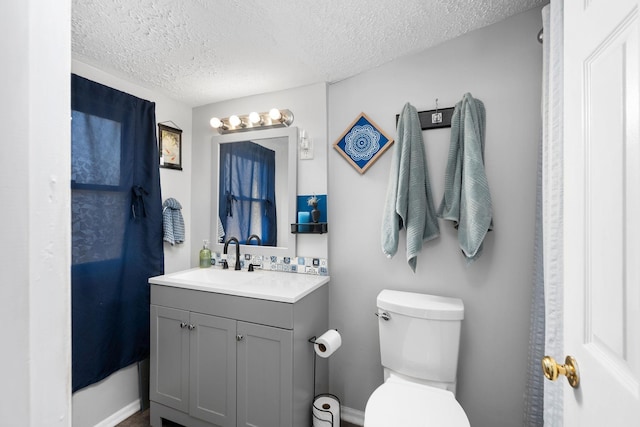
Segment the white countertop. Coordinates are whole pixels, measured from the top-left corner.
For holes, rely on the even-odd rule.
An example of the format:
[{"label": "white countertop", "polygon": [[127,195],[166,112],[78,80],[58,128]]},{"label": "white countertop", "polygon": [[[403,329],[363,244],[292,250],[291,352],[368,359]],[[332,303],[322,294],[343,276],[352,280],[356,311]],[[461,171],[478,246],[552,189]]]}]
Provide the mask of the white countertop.
[{"label": "white countertop", "polygon": [[294,303],[318,288],[329,282],[331,277],[298,273],[281,272],[266,270],[258,270],[251,272],[244,270],[239,271],[213,267],[209,268],[195,268],[150,278],[149,283],[154,284],[217,293],[289,303]]}]

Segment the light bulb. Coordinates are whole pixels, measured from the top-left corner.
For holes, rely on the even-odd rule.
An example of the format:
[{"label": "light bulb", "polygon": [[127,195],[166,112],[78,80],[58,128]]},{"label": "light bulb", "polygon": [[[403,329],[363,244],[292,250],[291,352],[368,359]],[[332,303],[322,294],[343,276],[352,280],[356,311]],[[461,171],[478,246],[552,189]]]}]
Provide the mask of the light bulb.
[{"label": "light bulb", "polygon": [[261,117],[259,113],[255,112],[251,112],[249,115],[249,119],[252,124],[257,124],[261,122]]},{"label": "light bulb", "polygon": [[212,117],[214,118],[211,118],[210,123],[211,127],[217,129],[221,127],[222,125],[222,123],[220,119],[216,117]]},{"label": "light bulb", "polygon": [[234,127],[240,126],[241,122],[240,118],[236,115],[233,115],[229,117],[229,124]]},{"label": "light bulb", "polygon": [[270,110],[269,113],[270,118],[274,121],[278,121],[280,120],[282,116],[281,111],[276,108],[274,108]]}]

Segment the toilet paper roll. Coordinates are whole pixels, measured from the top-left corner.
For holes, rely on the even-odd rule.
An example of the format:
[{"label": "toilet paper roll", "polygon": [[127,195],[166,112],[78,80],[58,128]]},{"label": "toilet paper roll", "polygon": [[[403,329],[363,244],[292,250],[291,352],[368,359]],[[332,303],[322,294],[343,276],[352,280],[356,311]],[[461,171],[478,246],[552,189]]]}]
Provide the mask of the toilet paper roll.
[{"label": "toilet paper roll", "polygon": [[316,354],[321,357],[326,358],[332,355],[341,345],[342,341],[341,336],[338,331],[334,329],[330,329],[316,339],[314,347]]},{"label": "toilet paper roll", "polygon": [[319,395],[314,399],[313,410],[313,427],[333,427],[331,426],[340,427],[340,403],[336,397],[329,395]]}]

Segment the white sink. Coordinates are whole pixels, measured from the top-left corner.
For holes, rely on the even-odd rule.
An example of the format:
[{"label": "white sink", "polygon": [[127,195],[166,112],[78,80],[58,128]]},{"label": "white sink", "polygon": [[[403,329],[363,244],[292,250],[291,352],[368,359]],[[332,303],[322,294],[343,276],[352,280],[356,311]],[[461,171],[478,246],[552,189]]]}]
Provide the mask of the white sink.
[{"label": "white sink", "polygon": [[149,284],[168,286],[254,298],[291,303],[295,302],[319,287],[329,282],[329,277],[299,273],[280,272],[260,269],[251,272],[244,270],[223,269],[219,267],[197,268],[149,278]]},{"label": "white sink", "polygon": [[171,277],[176,280],[195,281],[205,284],[217,285],[224,284],[238,284],[257,279],[257,278],[264,273],[258,269],[252,272],[245,270],[239,270],[237,271],[230,267],[229,269],[215,268],[200,268],[187,270],[171,274]]}]

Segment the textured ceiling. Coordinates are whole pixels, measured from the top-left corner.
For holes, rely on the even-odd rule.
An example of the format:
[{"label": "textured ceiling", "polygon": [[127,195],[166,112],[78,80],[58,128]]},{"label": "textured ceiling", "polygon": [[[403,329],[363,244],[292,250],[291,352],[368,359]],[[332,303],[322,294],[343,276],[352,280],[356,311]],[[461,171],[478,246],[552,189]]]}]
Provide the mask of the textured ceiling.
[{"label": "textured ceiling", "polygon": [[190,106],[195,106],[320,82],[336,82],[408,54],[416,52],[548,2],[544,0],[269,0],[72,0],[72,49],[74,58],[144,86],[158,90]]}]

